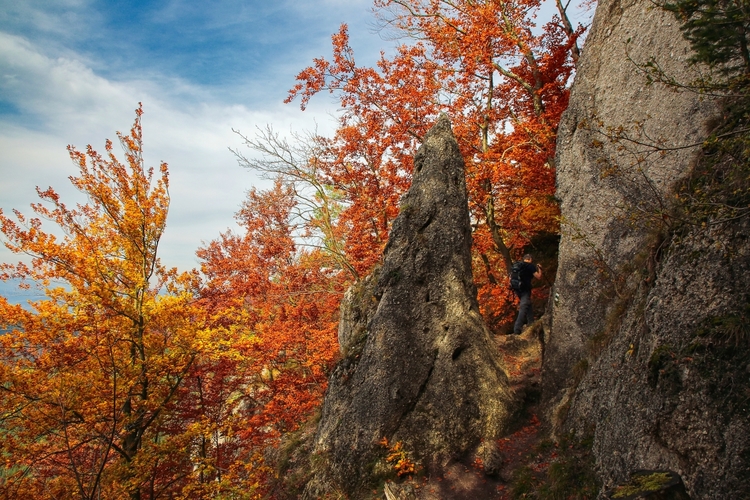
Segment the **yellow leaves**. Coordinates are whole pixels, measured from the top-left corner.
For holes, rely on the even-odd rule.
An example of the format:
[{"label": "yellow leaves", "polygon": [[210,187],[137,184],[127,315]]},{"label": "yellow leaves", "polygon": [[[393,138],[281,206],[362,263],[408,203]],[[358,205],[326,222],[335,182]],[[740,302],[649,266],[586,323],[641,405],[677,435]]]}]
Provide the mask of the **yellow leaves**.
[{"label": "yellow leaves", "polygon": [[[182,418],[175,408],[174,399],[185,395],[183,386],[199,355],[207,362],[218,362],[231,345],[221,329],[207,328],[207,314],[194,297],[199,282],[197,274],[163,270],[155,253],[165,225],[169,202],[166,163],[160,166],[161,177],[152,183],[152,171],[141,164],[140,107],[130,135],[118,135],[125,150],[126,164],[119,163],[112,152],[112,141],[105,142],[106,159],[88,146],[84,154],[69,146],[70,155],[80,174],[70,181],[90,199],[88,204],[69,209],[53,189],[37,190],[42,202],[31,206],[40,218],[26,218],[17,211],[15,222],[0,212],[0,229],[12,251],[33,256],[33,266],[2,264],[3,277],[26,278],[45,287],[47,299],[33,303],[30,311],[0,300],[0,320],[14,335],[0,335],[0,369],[5,390],[0,393],[0,415],[13,414],[13,439],[0,442],[0,452],[30,464],[28,492],[53,477],[62,486],[76,483],[70,471],[81,470],[82,490],[98,486],[112,498],[127,496],[127,491],[149,478],[169,484],[170,470],[154,470],[154,464],[165,462],[189,445],[190,432],[182,433]],[[58,225],[64,236],[59,240],[42,228],[41,218]],[[174,428],[161,427],[168,421]]]},{"label": "yellow leaves", "polygon": [[390,446],[387,437],[383,437],[378,444],[387,449],[386,461],[391,464],[394,470],[398,475],[400,477],[406,475],[411,475],[416,473],[419,467],[413,462],[404,448],[402,442],[398,441]]}]

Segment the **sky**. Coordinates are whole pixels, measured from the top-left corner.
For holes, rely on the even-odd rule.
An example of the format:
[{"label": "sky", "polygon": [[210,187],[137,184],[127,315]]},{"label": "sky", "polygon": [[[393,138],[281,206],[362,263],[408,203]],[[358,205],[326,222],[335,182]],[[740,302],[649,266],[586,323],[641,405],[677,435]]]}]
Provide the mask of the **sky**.
[{"label": "sky", "polygon": [[[200,266],[194,251],[230,228],[237,229],[233,217],[251,187],[264,185],[252,173],[240,167],[230,149],[244,147],[232,128],[252,136],[255,127],[273,126],[277,131],[334,131],[337,105],[331,96],[321,96],[303,113],[298,103],[282,104],[298,73],[316,58],[331,54],[331,35],[344,22],[348,23],[357,60],[371,64],[388,44],[372,31],[371,0],[0,0],[0,208],[8,215],[15,208],[31,216],[30,203],[38,201],[35,188],[54,187],[69,206],[86,200],[69,183],[68,176],[78,174],[65,147],[70,144],[83,151],[88,144],[103,153],[106,138],[116,141],[116,131],[129,132],[139,102],[143,103],[144,156],[146,165],[156,167],[163,161],[169,164],[171,201],[166,230],[159,251],[163,264],[185,270]],[[0,260],[13,263],[19,259],[2,246]],[[116,144],[115,153],[124,160]]]}]

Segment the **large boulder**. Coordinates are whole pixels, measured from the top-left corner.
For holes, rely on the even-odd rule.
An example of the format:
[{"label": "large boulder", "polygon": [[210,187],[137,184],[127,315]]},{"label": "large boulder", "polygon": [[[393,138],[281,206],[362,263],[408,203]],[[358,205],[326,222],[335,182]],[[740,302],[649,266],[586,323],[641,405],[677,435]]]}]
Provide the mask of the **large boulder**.
[{"label": "large boulder", "polygon": [[471,234],[463,161],[447,117],[443,114],[426,136],[415,157],[413,184],[401,202],[381,267],[374,276],[354,286],[342,306],[343,357],[330,378],[314,446],[314,455],[321,457],[324,469],[308,485],[306,497],[318,496],[330,485],[355,497],[395,465],[385,460],[389,447],[398,444],[409,459],[431,472],[474,450],[482,440],[492,441],[501,435],[509,418],[511,402],[506,374],[499,363],[490,334],[480,314],[471,272]]}]

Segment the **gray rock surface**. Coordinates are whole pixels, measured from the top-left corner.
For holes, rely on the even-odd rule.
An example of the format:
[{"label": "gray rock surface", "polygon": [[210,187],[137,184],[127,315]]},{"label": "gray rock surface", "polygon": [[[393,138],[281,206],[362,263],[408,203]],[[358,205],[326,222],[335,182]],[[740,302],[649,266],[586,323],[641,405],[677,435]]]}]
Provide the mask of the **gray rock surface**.
[{"label": "gray rock surface", "polygon": [[[747,327],[737,327],[746,337],[736,346],[718,326],[728,319],[747,325],[750,282],[750,226],[746,217],[728,224],[684,227],[671,231],[657,230],[660,208],[668,205],[673,188],[694,170],[701,148],[674,149],[664,154],[651,154],[648,144],[676,147],[702,142],[720,110],[719,104],[688,92],[676,92],[658,84],[649,85],[634,63],[654,58],[667,72],[685,83],[695,76],[685,63],[690,53],[674,18],[646,0],[616,1],[601,1],[579,65],[569,108],[562,121],[558,141],[558,187],[563,223],[559,265],[543,368],[543,404],[556,433],[575,431],[578,435],[593,434],[597,468],[606,489],[625,481],[635,469],[671,469],[681,476],[692,499],[750,498],[750,374],[743,367],[748,364]],[[612,140],[611,134],[628,135],[631,140]]]},{"label": "gray rock surface", "polygon": [[[649,0],[601,0],[579,62],[569,106],[560,122],[557,149],[557,197],[561,200],[562,231],[551,321],[553,334],[547,341],[545,367],[545,400],[559,402],[565,399],[572,367],[582,358],[588,341],[605,329],[607,316],[616,297],[614,270],[623,263],[629,262],[643,246],[648,229],[643,220],[633,220],[640,209],[649,210],[657,208],[674,184],[689,173],[697,149],[681,149],[665,155],[641,153],[648,148],[635,142],[609,140],[607,136],[620,128],[634,141],[663,144],[670,147],[699,143],[705,138],[708,122],[719,112],[716,104],[694,93],[678,93],[659,84],[649,85],[645,76],[636,65],[646,63],[654,56],[667,73],[682,81],[692,81],[697,74],[686,66],[691,50],[672,15],[661,11]],[[647,161],[638,163],[641,156],[647,156]]]},{"label": "gray rock surface", "polygon": [[679,241],[672,241],[657,268],[653,286],[642,284],[621,319],[621,325],[571,396],[569,413],[564,428],[579,433],[594,432],[594,451],[604,484],[610,486],[622,481],[635,469],[672,469],[681,475],[693,499],[750,498],[750,376],[744,368],[750,357],[746,338],[738,344],[719,329],[711,328],[718,318],[748,318],[748,294],[750,290],[750,222],[746,219],[721,229],[696,227],[682,234]]},{"label": "gray rock surface", "polygon": [[345,356],[331,376],[316,437],[314,454],[324,458],[325,470],[308,483],[307,498],[325,491],[327,482],[355,497],[379,476],[393,476],[393,464],[385,463],[386,448],[378,443],[385,437],[391,444],[399,442],[412,459],[428,470],[438,470],[452,459],[471,453],[481,441],[499,438],[506,425],[511,407],[507,378],[495,354],[489,332],[479,312],[472,278],[470,255],[471,237],[463,161],[446,115],[430,130],[416,155],[413,185],[404,197],[384,254],[384,262],[376,276],[357,285],[342,304],[342,331]]}]

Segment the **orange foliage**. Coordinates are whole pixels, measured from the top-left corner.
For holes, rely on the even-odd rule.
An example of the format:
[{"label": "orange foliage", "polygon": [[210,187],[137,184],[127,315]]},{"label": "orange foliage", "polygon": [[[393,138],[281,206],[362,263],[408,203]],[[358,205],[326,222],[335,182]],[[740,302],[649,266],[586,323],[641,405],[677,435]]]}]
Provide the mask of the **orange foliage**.
[{"label": "orange foliage", "polygon": [[246,231],[243,236],[227,232],[198,252],[207,281],[203,290],[202,303],[211,316],[214,327],[231,330],[239,357],[233,372],[242,374],[244,410],[247,414],[244,427],[236,432],[248,449],[261,449],[276,442],[282,433],[293,431],[320,403],[337,347],[336,338],[338,307],[343,287],[342,274],[331,270],[336,262],[320,250],[299,250],[292,236],[293,228],[289,217],[295,203],[291,190],[277,182],[272,190],[259,192],[253,189],[236,217]]},{"label": "orange foliage", "polygon": [[417,41],[399,46],[393,59],[382,56],[376,68],[357,67],[345,24],[333,38],[332,59],[319,58],[299,74],[286,102],[299,98],[303,109],[315,94],[326,91],[336,94],[344,111],[336,136],[327,143],[327,154],[321,168],[322,181],[343,192],[346,202],[340,218],[348,230],[341,233],[351,262],[361,273],[369,270],[379,257],[391,224],[397,213],[397,201],[410,182],[412,156],[421,138],[441,110],[449,114],[467,166],[467,183],[475,227],[474,238],[475,272],[483,314],[492,322],[502,322],[514,297],[508,293],[507,278],[513,253],[519,253],[535,233],[558,231],[558,209],[554,197],[554,151],[557,125],[568,100],[568,86],[578,52],[576,43],[584,28],[572,29],[564,10],[538,31],[533,23],[541,1],[496,2],[401,0],[375,0],[385,26]]},{"label": "orange foliage", "polygon": [[393,469],[399,477],[407,475],[410,476],[416,473],[419,469],[418,465],[413,462],[404,448],[403,443],[399,441],[391,445],[386,437],[383,437],[379,443],[382,446],[387,450],[386,461],[392,465]]},{"label": "orange foliage", "polygon": [[[107,140],[103,156],[89,146],[84,154],[69,146],[70,154],[80,173],[70,181],[88,198],[88,204],[68,208],[53,189],[37,190],[43,202],[31,205],[38,217],[29,218],[16,211],[14,220],[0,213],[0,228],[11,251],[32,256],[31,264],[1,264],[2,278],[26,279],[44,289],[47,299],[30,304],[29,310],[0,299],[0,327],[9,332],[0,336],[0,431],[3,437],[0,441],[0,498],[36,499],[153,498],[227,489],[226,480],[233,470],[217,471],[228,462],[211,452],[232,439],[234,412],[230,386],[206,388],[234,361],[227,331],[207,328],[206,314],[194,297],[200,281],[195,273],[180,274],[161,265],[156,254],[166,222],[169,201],[167,164],[162,164],[157,174],[143,165],[141,118],[141,107],[129,135],[118,134],[127,161],[122,163],[114,156],[112,143]],[[58,226],[63,236],[57,237],[43,229],[42,218]]]},{"label": "orange foliage", "polygon": [[360,276],[366,274],[378,260],[387,240],[390,225],[398,213],[398,200],[410,184],[413,156],[419,140],[431,125],[425,116],[435,116],[438,110],[435,96],[440,90],[433,64],[425,64],[424,49],[421,45],[401,47],[392,61],[382,57],[377,69],[356,67],[345,24],[333,38],[333,60],[315,59],[315,65],[298,74],[299,82],[290,93],[287,103],[299,94],[303,109],[315,93],[325,90],[338,93],[345,112],[334,138],[325,142],[326,149],[321,158],[316,158],[322,182],[342,193],[345,207],[339,217],[347,254]]}]

